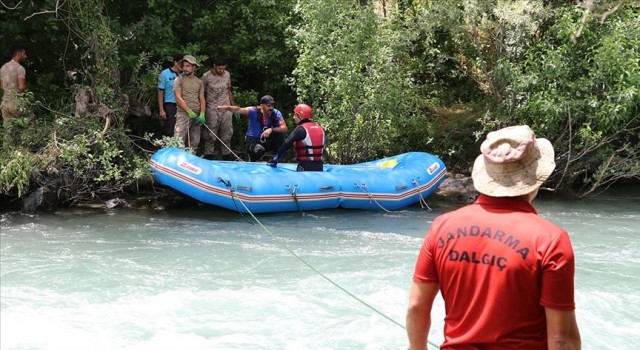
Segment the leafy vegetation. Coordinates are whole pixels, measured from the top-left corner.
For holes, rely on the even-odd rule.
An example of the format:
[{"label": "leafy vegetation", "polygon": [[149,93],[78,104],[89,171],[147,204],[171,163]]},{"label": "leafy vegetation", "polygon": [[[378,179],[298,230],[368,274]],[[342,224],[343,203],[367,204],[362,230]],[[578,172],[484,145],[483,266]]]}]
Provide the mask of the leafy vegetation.
[{"label": "leafy vegetation", "polygon": [[580,12],[573,8],[563,8],[558,10],[544,37],[528,50],[524,59],[505,65],[505,73],[508,78],[507,92],[512,97],[510,102],[503,101],[500,113],[530,125],[539,133],[552,140],[555,146],[558,169],[551,180],[557,190],[576,190],[580,196],[596,193],[621,180],[640,177],[640,149],[639,145],[640,125],[640,22],[638,18],[638,7],[628,6],[602,24],[592,23],[586,26],[579,40],[575,42],[566,39],[575,29]]},{"label": "leafy vegetation", "polygon": [[[220,2],[153,0],[114,1],[110,0],[1,1],[3,28],[0,34],[0,50],[6,50],[14,41],[26,44],[28,50],[27,77],[29,92],[22,97],[25,115],[4,125],[1,132],[5,142],[0,154],[0,193],[15,199],[39,187],[56,194],[59,204],[71,205],[142,189],[151,181],[147,158],[157,147],[181,145],[177,139],[162,138],[156,103],[156,78],[175,52],[191,53],[201,62],[219,55],[227,56],[237,105],[255,105],[262,94],[273,94],[280,110],[287,115],[298,101],[313,105],[316,119],[328,130],[328,162],[347,163],[368,160],[408,151],[425,151],[439,155],[453,172],[467,173],[476,155],[479,139],[488,131],[502,126],[525,123],[555,144],[558,167],[549,184],[553,190],[591,196],[613,184],[640,178],[639,152],[640,4],[626,1],[590,1],[576,5],[564,1],[502,0],[470,0],[454,3],[423,0],[349,1],[327,0],[235,0]],[[233,150],[242,149],[245,119],[234,120]]]},{"label": "leafy vegetation", "polygon": [[325,1],[300,1],[298,9],[303,23],[294,30],[292,40],[297,46],[299,54],[297,66],[293,73],[293,84],[297,89],[299,99],[316,107],[315,114],[331,139],[327,152],[331,160],[341,163],[350,163],[378,157],[407,150],[420,141],[416,139],[408,141],[402,131],[418,128],[421,119],[412,116],[418,115],[419,98],[418,89],[410,72],[405,70],[402,61],[411,44],[400,23],[382,20],[367,6],[337,0]]}]

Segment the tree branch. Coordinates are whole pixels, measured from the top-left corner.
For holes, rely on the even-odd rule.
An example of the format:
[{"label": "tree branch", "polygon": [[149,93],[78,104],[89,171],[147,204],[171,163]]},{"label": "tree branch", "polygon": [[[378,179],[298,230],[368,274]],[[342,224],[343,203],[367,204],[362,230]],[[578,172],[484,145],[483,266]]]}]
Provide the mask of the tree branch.
[{"label": "tree branch", "polygon": [[577,42],[577,39],[580,37],[585,25],[587,19],[590,12],[590,6],[587,5],[592,3],[593,0],[588,0],[584,10],[583,15],[580,21],[580,25],[576,33],[572,34],[571,39],[573,43]]},{"label": "tree branch", "polygon": [[33,13],[30,15],[24,18],[25,21],[37,15],[53,13],[56,14],[56,18],[58,15],[58,11],[64,3],[67,0],[63,0],[62,4],[61,2],[60,4],[60,0],[56,0],[56,5],[54,10],[47,10]]},{"label": "tree branch", "polygon": [[0,0],[0,4],[4,7],[9,10],[14,10],[18,8],[22,2],[22,0],[19,1],[15,6],[11,7],[5,4],[4,1]]},{"label": "tree branch", "polygon": [[[607,17],[614,13],[624,4],[630,0],[620,0],[616,3],[609,3],[602,5],[595,6],[594,0],[586,0],[585,2],[578,5],[584,8],[583,16],[580,21],[580,25],[577,31],[571,36],[571,40],[575,43],[581,35],[586,23],[586,21],[591,13],[594,17],[599,19],[601,24],[605,21]],[[596,11],[605,11],[601,13],[596,13]]]},{"label": "tree branch", "polygon": [[617,4],[613,5],[614,4],[607,4],[608,6],[612,8],[601,14],[594,14],[594,17],[599,18],[600,18],[600,23],[603,24],[607,17],[617,11],[622,5],[628,1],[629,0],[620,0]]}]

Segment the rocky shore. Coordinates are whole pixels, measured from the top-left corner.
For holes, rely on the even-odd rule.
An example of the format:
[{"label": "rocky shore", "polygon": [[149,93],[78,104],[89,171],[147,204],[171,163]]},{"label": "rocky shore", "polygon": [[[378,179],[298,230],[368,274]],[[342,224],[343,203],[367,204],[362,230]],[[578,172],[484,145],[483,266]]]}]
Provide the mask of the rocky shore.
[{"label": "rocky shore", "polygon": [[[177,206],[195,204],[195,200],[169,188],[152,184],[148,184],[134,193],[120,193],[109,198],[101,197],[93,201],[73,205],[69,208],[98,209],[125,208],[162,211]],[[43,186],[21,197],[12,197],[4,195],[0,196],[0,212],[18,212],[31,213],[57,210],[61,208],[58,195],[51,191],[47,191]],[[448,206],[459,206],[473,202],[477,196],[470,177],[454,174],[445,179],[434,194],[427,198],[427,203],[442,203]]]}]

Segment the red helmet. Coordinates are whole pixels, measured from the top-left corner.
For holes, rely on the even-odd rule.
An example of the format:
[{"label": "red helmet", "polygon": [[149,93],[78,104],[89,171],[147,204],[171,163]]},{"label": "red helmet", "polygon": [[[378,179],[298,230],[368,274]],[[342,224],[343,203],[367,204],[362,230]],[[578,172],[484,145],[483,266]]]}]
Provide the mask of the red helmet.
[{"label": "red helmet", "polygon": [[303,118],[311,118],[312,116],[312,108],[306,104],[299,104],[294,107],[294,113]]}]

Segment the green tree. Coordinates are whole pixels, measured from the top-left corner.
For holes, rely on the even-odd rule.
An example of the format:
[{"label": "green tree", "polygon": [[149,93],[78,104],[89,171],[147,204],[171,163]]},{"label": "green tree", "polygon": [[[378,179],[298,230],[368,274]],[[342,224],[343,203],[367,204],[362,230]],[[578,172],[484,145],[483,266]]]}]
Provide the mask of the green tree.
[{"label": "green tree", "polygon": [[531,125],[539,134],[552,140],[556,149],[557,170],[552,179],[557,190],[576,189],[578,196],[592,195],[623,179],[640,179],[640,141],[638,137],[640,130],[640,23],[637,19],[640,5],[636,4],[621,9],[603,23],[589,22],[576,42],[570,40],[578,25],[578,19],[582,13],[579,9],[563,7],[558,12],[558,17],[539,42],[528,51],[524,60],[511,64],[509,74],[512,81],[509,87],[509,93],[517,103],[503,103],[503,110],[513,110],[513,119]]},{"label": "green tree", "polygon": [[[150,179],[147,160],[157,146],[177,145],[177,140],[140,135],[160,130],[155,108],[156,78],[175,52],[194,54],[200,61],[222,54],[228,58],[237,105],[252,105],[266,92],[275,96],[280,110],[287,113],[297,101],[313,105],[316,119],[327,129],[329,163],[349,163],[368,160],[407,151],[426,151],[439,155],[453,171],[467,172],[476,154],[479,137],[487,131],[506,125],[526,123],[556,146],[558,168],[550,182],[557,191],[576,190],[579,196],[594,194],[614,183],[639,178],[638,87],[640,83],[638,3],[624,0],[587,1],[576,6],[565,1],[503,0],[468,0],[454,3],[428,0],[349,1],[327,0],[234,0],[226,1],[116,0],[2,1],[0,47],[4,51],[14,42],[25,43],[28,49],[27,76],[28,93],[23,100],[37,116],[34,122],[16,119],[15,143],[0,149],[0,192],[18,198],[38,186],[59,194],[61,203],[71,204],[136,189],[135,183]],[[242,149],[242,136],[246,121],[235,121],[234,149]]]},{"label": "green tree", "polygon": [[297,66],[293,73],[292,83],[295,87],[300,101],[314,106],[316,116],[327,132],[330,141],[327,151],[333,162],[348,163],[384,156],[399,151],[409,145],[397,142],[403,130],[407,130],[416,122],[419,103],[417,88],[411,75],[405,68],[404,60],[410,43],[400,26],[396,22],[382,20],[370,5],[362,6],[358,3],[338,1],[320,1],[308,0],[299,2],[297,10],[301,18],[301,25],[293,29],[292,43],[299,51]]},{"label": "green tree", "polygon": [[[34,101],[32,107],[41,111],[32,125],[25,129],[25,137],[10,145],[5,144],[1,153],[0,181],[5,192],[17,191],[18,197],[37,184],[58,195],[60,202],[70,204],[94,199],[101,195],[122,192],[124,188],[149,175],[146,159],[136,151],[127,135],[124,119],[126,107],[121,102],[118,45],[119,37],[112,27],[113,23],[107,15],[103,0],[69,0],[51,10],[38,11],[24,18],[28,19],[55,14],[57,20],[65,23],[64,31],[72,37],[66,39],[78,44],[77,50],[80,54],[62,58],[62,68],[69,63],[81,68],[85,75],[83,82],[67,87],[66,93],[75,97],[75,106],[60,104],[62,110],[57,110],[41,100]],[[44,132],[44,136],[38,140],[45,143],[34,147],[31,138]],[[30,180],[36,180],[34,184],[28,182],[22,174],[29,174]],[[25,7],[22,11],[35,11],[33,7]],[[26,153],[30,153],[30,157],[19,160]],[[11,180],[17,173],[19,181]],[[31,69],[27,76],[38,72]],[[34,87],[38,92],[38,83]]]}]

